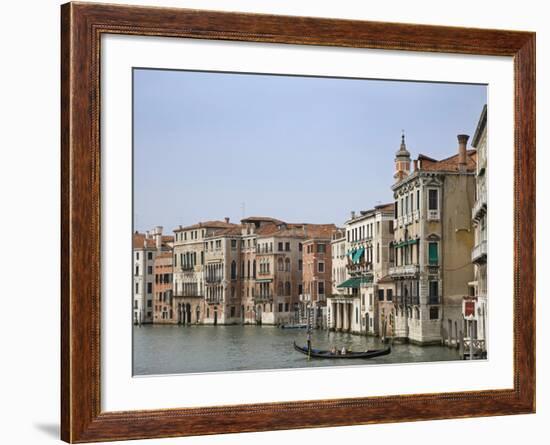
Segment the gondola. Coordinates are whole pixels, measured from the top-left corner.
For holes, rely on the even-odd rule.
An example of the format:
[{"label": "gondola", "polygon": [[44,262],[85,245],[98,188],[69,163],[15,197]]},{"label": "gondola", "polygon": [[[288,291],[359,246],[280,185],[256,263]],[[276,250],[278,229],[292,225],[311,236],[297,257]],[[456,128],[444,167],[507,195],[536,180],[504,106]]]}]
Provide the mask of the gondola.
[{"label": "gondola", "polygon": [[279,326],[282,329],[307,329],[309,325],[305,324],[283,324]]},{"label": "gondola", "polygon": [[373,350],[369,350],[361,352],[348,352],[344,354],[337,353],[335,354],[330,351],[311,348],[311,350],[309,353],[307,346],[302,347],[298,345],[294,341],[294,346],[295,350],[302,353],[314,358],[337,359],[367,359],[387,355],[391,353],[391,346],[384,349]]}]

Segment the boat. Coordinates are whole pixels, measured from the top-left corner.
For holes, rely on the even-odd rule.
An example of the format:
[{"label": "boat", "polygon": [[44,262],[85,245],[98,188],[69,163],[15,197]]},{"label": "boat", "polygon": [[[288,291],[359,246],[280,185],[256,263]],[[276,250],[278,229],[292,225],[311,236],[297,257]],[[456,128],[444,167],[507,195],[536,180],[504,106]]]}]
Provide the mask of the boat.
[{"label": "boat", "polygon": [[306,324],[284,324],[280,325],[281,330],[282,329],[304,329],[308,328],[308,325]]},{"label": "boat", "polygon": [[312,348],[309,352],[307,346],[298,346],[294,341],[294,347],[297,351],[307,355],[314,358],[339,359],[367,359],[387,355],[391,353],[391,347],[383,348],[385,349],[370,350],[359,352],[352,351],[345,354],[338,353],[334,353],[328,350],[324,350]]}]

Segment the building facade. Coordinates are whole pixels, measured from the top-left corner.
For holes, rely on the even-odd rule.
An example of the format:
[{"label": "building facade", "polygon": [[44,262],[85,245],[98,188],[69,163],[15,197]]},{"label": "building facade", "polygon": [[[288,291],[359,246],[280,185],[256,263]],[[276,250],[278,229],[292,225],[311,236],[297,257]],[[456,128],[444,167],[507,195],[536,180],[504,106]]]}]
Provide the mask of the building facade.
[{"label": "building facade", "polygon": [[474,201],[475,189],[476,151],[466,149],[468,135],[458,135],[458,154],[442,160],[436,160],[420,154],[411,172],[410,154],[405,145],[404,135],[395,159],[395,182],[392,188],[394,195],[394,232],[392,264],[389,273],[395,284],[395,292],[393,299],[395,310],[394,337],[420,344],[445,344],[456,346],[462,334],[462,307],[463,297],[468,294],[468,284],[473,278],[473,267],[471,263],[471,252],[474,242],[471,221],[471,209]]},{"label": "building facade", "polygon": [[299,293],[301,321],[305,321],[316,327],[326,327],[326,317],[327,297],[330,293],[332,288],[332,264],[331,241],[331,237],[321,237],[304,240],[302,248],[302,293]]},{"label": "building facade", "polygon": [[153,270],[154,274],[153,293],[154,296],[153,301],[154,310],[153,315],[153,323],[162,324],[172,324],[177,322],[175,315],[173,304],[173,293],[172,289],[173,277],[173,255],[171,249],[160,253],[156,253]]},{"label": "building facade", "polygon": [[179,323],[190,324],[202,323],[206,315],[205,292],[206,287],[205,278],[205,257],[206,239],[214,235],[217,231],[234,227],[236,226],[230,223],[228,217],[223,221],[208,221],[185,227],[179,227],[174,230],[175,237],[173,250],[174,262],[173,287],[174,301],[177,306]]},{"label": "building facade", "polygon": [[203,324],[237,324],[242,322],[241,311],[241,300],[242,270],[240,270],[241,228],[236,225],[232,227],[215,231],[212,235],[205,238],[204,245],[205,258],[204,273],[206,312],[203,320]]},{"label": "building facade", "polygon": [[487,351],[486,338],[487,304],[487,172],[487,107],[484,106],[471,144],[477,149],[476,188],[476,199],[472,211],[472,221],[474,229],[474,246],[472,250],[471,258],[474,265],[474,280],[471,284],[471,293],[463,300],[464,331],[466,339],[465,352],[470,353],[470,340],[472,344],[472,352],[481,356],[485,356]]},{"label": "building facade", "polygon": [[162,235],[163,228],[159,226],[154,229],[145,233],[134,232],[132,236],[133,252],[132,251],[133,273],[133,324],[153,323],[154,319],[154,291],[153,289],[155,276],[154,269],[154,264],[157,253],[164,252],[170,250],[173,242],[173,237]]}]

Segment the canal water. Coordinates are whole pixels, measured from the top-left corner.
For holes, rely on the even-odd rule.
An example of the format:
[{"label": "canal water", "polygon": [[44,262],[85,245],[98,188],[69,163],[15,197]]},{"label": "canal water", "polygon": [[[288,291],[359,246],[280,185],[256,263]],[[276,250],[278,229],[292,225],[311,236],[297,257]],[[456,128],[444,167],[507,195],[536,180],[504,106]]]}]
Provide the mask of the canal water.
[{"label": "canal water", "polygon": [[[391,354],[366,360],[312,359],[308,361],[307,356],[293,349],[293,340],[302,345],[306,344],[306,329],[284,329],[268,326],[188,326],[166,325],[146,325],[133,327],[133,365],[134,375],[197,373],[205,372],[297,368],[395,363],[403,363],[459,360],[458,351],[441,346],[419,346],[408,344],[394,344]],[[381,348],[386,346],[377,338],[318,330],[312,332],[313,348],[330,349],[333,345],[339,348],[344,347],[357,351]]]}]

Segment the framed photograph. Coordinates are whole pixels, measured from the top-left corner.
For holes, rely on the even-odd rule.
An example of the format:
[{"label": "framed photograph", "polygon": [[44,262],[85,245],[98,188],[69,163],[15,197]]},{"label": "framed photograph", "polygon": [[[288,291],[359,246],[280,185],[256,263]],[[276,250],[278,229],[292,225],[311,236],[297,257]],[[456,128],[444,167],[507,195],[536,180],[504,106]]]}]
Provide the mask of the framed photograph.
[{"label": "framed photograph", "polygon": [[535,412],[535,33],[524,32],[68,2],[62,6],[62,246],[62,439],[71,443],[528,413]]}]

